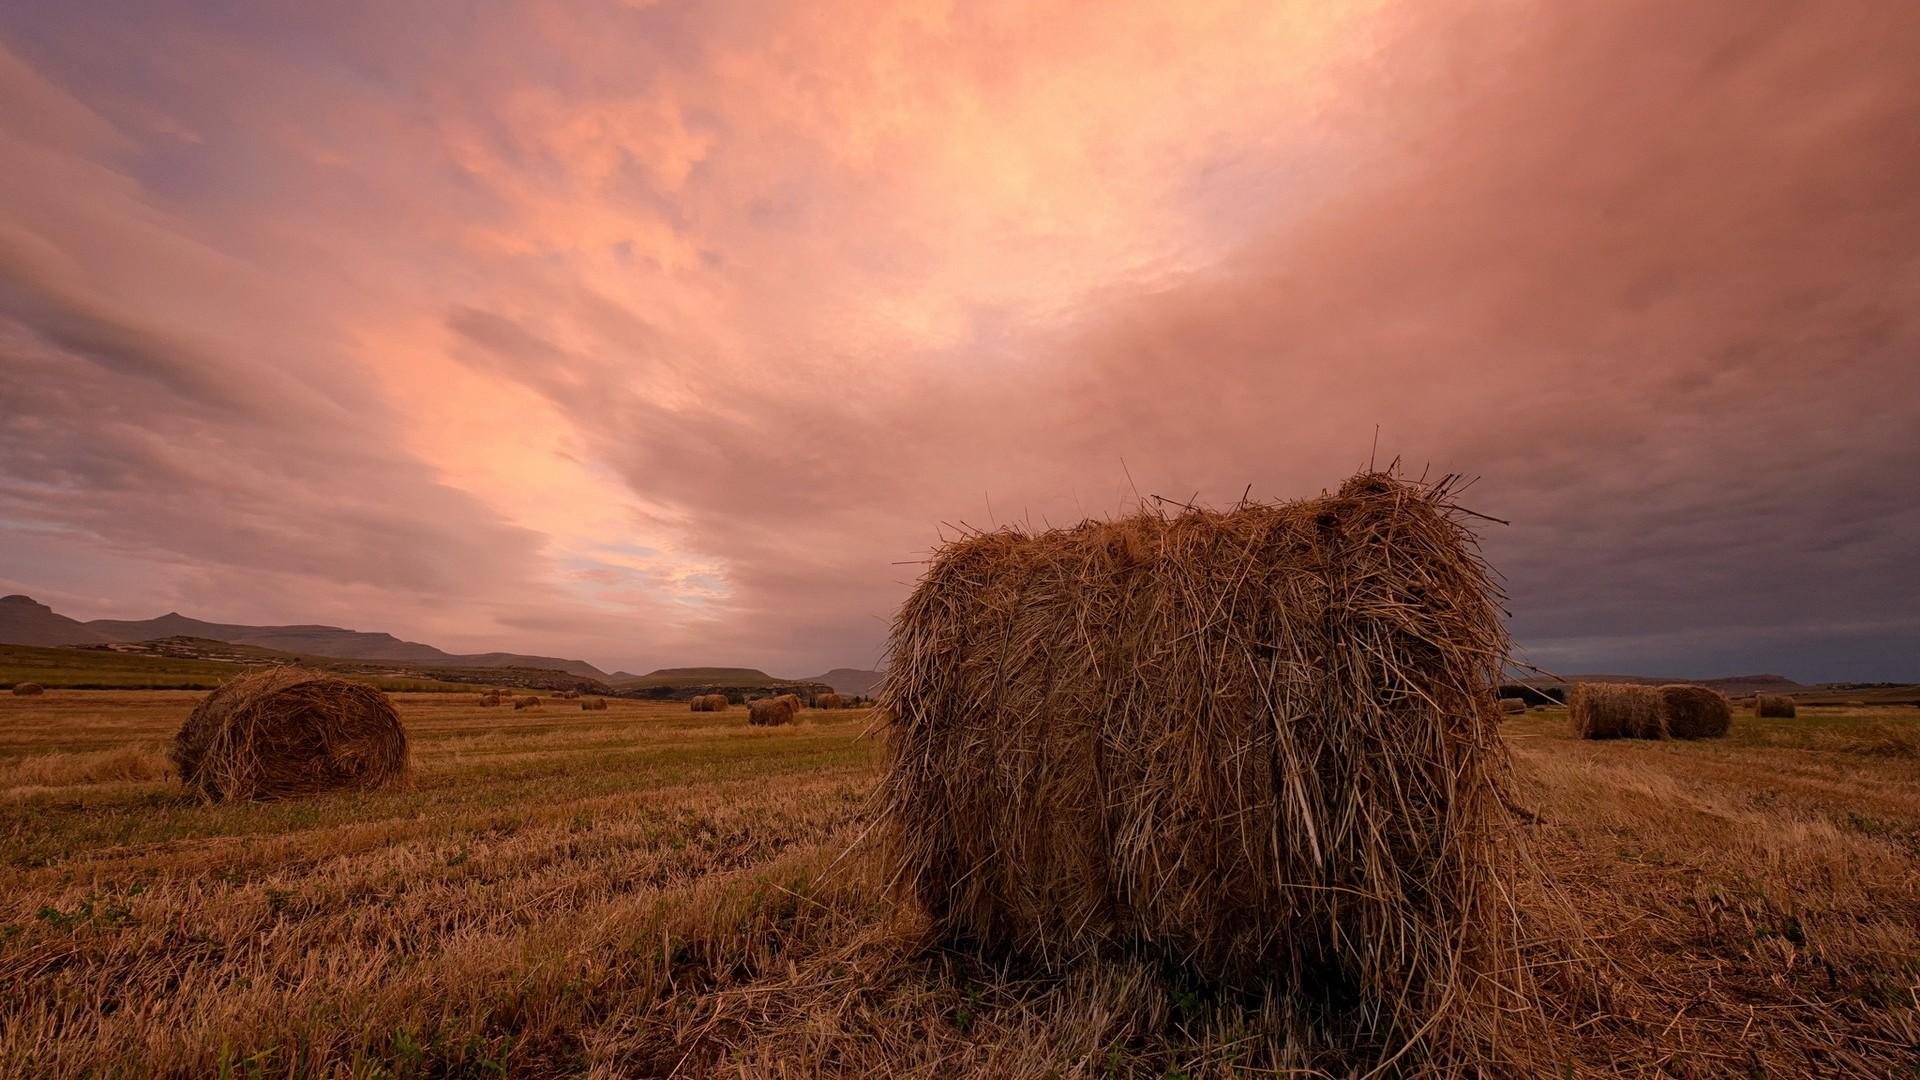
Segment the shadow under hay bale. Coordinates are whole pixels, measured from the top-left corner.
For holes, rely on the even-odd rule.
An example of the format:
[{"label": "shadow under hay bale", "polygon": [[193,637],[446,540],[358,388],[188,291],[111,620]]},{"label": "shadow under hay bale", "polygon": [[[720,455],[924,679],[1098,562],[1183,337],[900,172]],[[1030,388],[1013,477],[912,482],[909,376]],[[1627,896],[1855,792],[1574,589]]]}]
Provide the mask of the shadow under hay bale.
[{"label": "shadow under hay bale", "polygon": [[41,684],[30,682],[23,682],[14,685],[12,692],[14,696],[39,696],[45,694],[45,687]]},{"label": "shadow under hay bale", "polygon": [[750,724],[758,726],[774,726],[792,723],[797,713],[796,700],[791,694],[777,697],[757,699],[748,703]]},{"label": "shadow under hay bale", "polygon": [[1526,1025],[1532,985],[1516,955],[1511,894],[1518,842],[1510,817],[1511,767],[1490,693],[1508,646],[1489,575],[1444,481],[1430,486],[1364,473],[1330,497],[1220,512],[1152,513],[1035,534],[1009,529],[974,535],[941,548],[893,623],[877,711],[889,735],[888,767],[880,791],[895,881],[918,900],[947,939],[1053,967],[1093,952],[1146,953],[1192,973],[1337,1011],[1339,1051],[1376,1064],[1418,1044],[1414,1058],[1487,1071],[1538,1044],[1507,1025]]},{"label": "shadow under hay bale", "polygon": [[1688,684],[1669,684],[1657,688],[1663,703],[1665,724],[1669,734],[1676,739],[1722,738],[1731,728],[1732,708],[1725,696],[1707,687]]},{"label": "shadow under hay bale", "polygon": [[1663,739],[1668,737],[1664,706],[1660,692],[1652,686],[1609,683],[1576,684],[1569,696],[1569,718],[1576,736],[1583,739],[1597,740],[1622,738]]},{"label": "shadow under hay bale", "polygon": [[239,677],[220,687],[199,703],[177,733],[170,757],[187,787],[208,801],[278,799],[338,789],[374,789],[405,779],[409,770],[408,739],[400,718],[384,693],[372,687],[321,673],[280,666]]},{"label": "shadow under hay bale", "polygon": [[1527,705],[1524,699],[1517,697],[1499,698],[1498,705],[1501,713],[1510,715],[1515,714],[1524,714],[1527,710]]},{"label": "shadow under hay bale", "polygon": [[815,708],[825,710],[833,710],[843,708],[843,698],[838,693],[825,693],[815,696]]},{"label": "shadow under hay bale", "polygon": [[1753,705],[1755,716],[1762,717],[1793,718],[1797,716],[1797,707],[1793,699],[1782,695],[1756,694]]}]

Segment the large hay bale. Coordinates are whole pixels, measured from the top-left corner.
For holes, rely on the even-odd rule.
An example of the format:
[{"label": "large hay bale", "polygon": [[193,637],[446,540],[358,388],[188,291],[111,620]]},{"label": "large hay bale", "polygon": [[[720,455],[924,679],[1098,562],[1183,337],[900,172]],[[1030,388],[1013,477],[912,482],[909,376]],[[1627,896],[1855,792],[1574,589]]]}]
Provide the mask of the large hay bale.
[{"label": "large hay bale", "polygon": [[1332,496],[1277,505],[1244,504],[1230,512],[1151,513],[1034,534],[1005,528],[944,546],[894,620],[877,708],[889,735],[889,764],[881,788],[896,882],[913,893],[946,937],[1050,964],[1095,951],[1142,949],[1206,975],[1266,981],[1277,997],[1341,1008],[1362,1051],[1383,1053],[1418,1036],[1429,1052],[1479,1053],[1525,998],[1508,894],[1514,868],[1510,763],[1492,701],[1507,643],[1490,578],[1443,482],[1429,486],[1363,473]]},{"label": "large hay bale", "polygon": [[538,696],[529,695],[517,698],[514,702],[514,707],[516,711],[529,708],[536,708],[541,707],[541,700]]},{"label": "large hay bale", "polygon": [[588,698],[580,700],[580,707],[582,711],[603,711],[608,708],[607,701],[603,698]]},{"label": "large hay bale", "polygon": [[778,696],[778,700],[783,700],[789,702],[794,713],[800,712],[805,706],[801,698],[796,694],[790,692]]},{"label": "large hay bale", "polygon": [[276,799],[344,788],[373,789],[404,778],[409,770],[408,739],[399,717],[385,694],[373,687],[317,672],[278,666],[242,676],[221,686],[198,704],[177,733],[170,756],[187,787],[208,801]]},{"label": "large hay bale", "polygon": [[1608,683],[1585,683],[1576,685],[1569,696],[1569,716],[1575,736],[1585,739],[1609,739],[1624,738],[1663,739],[1667,737],[1664,702],[1657,688],[1644,685]]},{"label": "large hay bale", "polygon": [[843,707],[843,700],[840,694],[834,693],[823,693],[816,696],[815,701],[815,708],[826,710],[839,709]]},{"label": "large hay bale", "polygon": [[792,695],[783,695],[776,697],[756,699],[748,703],[750,724],[762,726],[782,725],[793,722],[798,711]]},{"label": "large hay bale", "polygon": [[1669,734],[1675,739],[1696,739],[1725,736],[1731,727],[1732,707],[1725,696],[1707,687],[1688,684],[1669,684],[1657,688],[1663,703],[1665,724]]},{"label": "large hay bale", "polygon": [[1504,714],[1522,714],[1526,712],[1527,706],[1524,698],[1514,697],[1502,697],[1498,702],[1500,712]]},{"label": "large hay bale", "polygon": [[1797,714],[1797,707],[1792,698],[1783,695],[1755,694],[1753,706],[1756,717],[1794,718]]},{"label": "large hay bale", "polygon": [[30,682],[22,682],[14,685],[12,692],[14,696],[38,696],[45,694],[45,687],[41,684]]},{"label": "large hay bale", "polygon": [[690,710],[696,712],[726,712],[730,706],[730,702],[725,694],[698,695],[690,699]]}]

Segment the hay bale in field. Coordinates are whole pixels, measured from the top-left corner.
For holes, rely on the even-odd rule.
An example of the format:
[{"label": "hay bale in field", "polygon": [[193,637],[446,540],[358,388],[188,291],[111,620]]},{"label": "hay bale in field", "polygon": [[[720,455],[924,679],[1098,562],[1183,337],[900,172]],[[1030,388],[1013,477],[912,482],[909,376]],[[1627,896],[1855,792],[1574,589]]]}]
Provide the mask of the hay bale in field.
[{"label": "hay bale in field", "polygon": [[373,789],[405,778],[409,770],[408,738],[399,717],[385,694],[373,687],[317,672],[278,666],[242,676],[221,686],[198,704],[177,733],[170,757],[187,787],[208,801],[277,799],[342,788]]},{"label": "hay bale in field", "polygon": [[1607,683],[1576,684],[1569,696],[1569,716],[1575,735],[1583,739],[1609,739],[1624,738],[1663,739],[1668,737],[1663,699],[1657,688],[1643,685]]},{"label": "hay bale in field", "polygon": [[690,711],[699,712],[726,712],[731,704],[726,694],[708,694],[698,695],[690,699]]},{"label": "hay bale in field", "polygon": [[580,703],[580,707],[582,711],[603,711],[608,708],[607,701],[603,698],[592,698],[590,699],[582,699]]},{"label": "hay bale in field", "polygon": [[1499,711],[1504,714],[1522,714],[1526,712],[1527,706],[1524,699],[1517,697],[1507,697],[1498,699]]},{"label": "hay bale in field", "polygon": [[582,696],[577,689],[569,689],[560,692],[559,697],[564,700],[577,700]]},{"label": "hay bale in field", "polygon": [[1767,717],[1792,718],[1797,716],[1797,707],[1792,698],[1783,695],[1755,694],[1753,706],[1756,717]]},{"label": "hay bale in field", "polygon": [[1492,702],[1508,643],[1488,572],[1443,480],[1431,486],[1363,473],[1330,497],[1219,512],[1151,513],[1034,534],[1005,528],[944,546],[894,620],[876,709],[890,739],[881,797],[895,882],[913,894],[947,938],[1054,964],[1094,951],[1143,949],[1206,975],[1267,981],[1270,992],[1342,1008],[1362,1053],[1386,1053],[1416,1037],[1436,1056],[1488,1054],[1495,1029],[1527,1007],[1507,896],[1514,864],[1510,764]]},{"label": "hay bale in field", "polygon": [[38,696],[45,694],[45,687],[41,684],[30,682],[22,682],[14,685],[12,692],[14,696]]},{"label": "hay bale in field", "polygon": [[756,699],[748,703],[750,725],[767,726],[781,725],[793,722],[798,711],[793,695],[783,695],[776,697]]},{"label": "hay bale in field", "polygon": [[490,692],[479,695],[479,704],[483,707],[494,707],[501,704],[502,697],[496,693]]},{"label": "hay bale in field", "polygon": [[1676,739],[1716,738],[1726,735],[1731,726],[1732,708],[1725,696],[1707,687],[1688,684],[1669,684],[1657,688],[1663,703],[1665,724],[1669,734]]},{"label": "hay bale in field", "polygon": [[796,694],[790,692],[778,696],[778,700],[783,700],[789,702],[794,713],[796,714],[806,707],[801,698]]},{"label": "hay bale in field", "polygon": [[530,695],[518,698],[514,702],[514,707],[516,711],[528,708],[536,708],[541,706],[541,699],[536,696]]},{"label": "hay bale in field", "polygon": [[827,710],[839,709],[843,707],[843,699],[838,693],[824,693],[816,696],[815,701],[815,708]]}]

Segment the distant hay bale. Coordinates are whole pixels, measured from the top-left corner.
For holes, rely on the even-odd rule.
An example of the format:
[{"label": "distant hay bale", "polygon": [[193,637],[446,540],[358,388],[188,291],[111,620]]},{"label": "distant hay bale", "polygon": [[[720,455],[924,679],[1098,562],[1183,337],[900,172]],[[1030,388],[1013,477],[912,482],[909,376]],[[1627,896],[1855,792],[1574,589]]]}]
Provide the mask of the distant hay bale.
[{"label": "distant hay bale", "polygon": [[608,707],[607,701],[603,698],[581,699],[580,705],[581,711],[605,711]]},{"label": "distant hay bale", "polygon": [[30,682],[24,682],[14,685],[12,692],[15,696],[38,696],[45,694],[45,687],[41,684]]},{"label": "distant hay bale", "polygon": [[727,712],[731,702],[725,694],[708,694],[698,695],[690,699],[690,711],[699,712]]},{"label": "distant hay bale", "polygon": [[1756,717],[1794,718],[1797,714],[1797,707],[1792,698],[1783,695],[1755,694],[1753,706]]},{"label": "distant hay bale", "polygon": [[777,697],[756,699],[748,703],[750,724],[760,726],[784,725],[793,722],[798,711],[795,704],[796,700],[792,695],[782,695]]},{"label": "distant hay bale", "polygon": [[515,711],[530,708],[536,708],[541,706],[541,699],[536,696],[529,695],[517,698],[514,702]]},{"label": "distant hay bale", "polygon": [[815,707],[824,710],[831,710],[843,708],[843,700],[840,694],[834,693],[824,693],[816,696],[815,701]]},{"label": "distant hay bale", "polygon": [[484,707],[492,707],[500,705],[502,699],[500,694],[490,692],[479,695],[479,704]]},{"label": "distant hay bale", "polygon": [[1491,697],[1507,648],[1496,592],[1444,481],[1429,486],[1363,473],[1333,496],[1282,504],[1244,504],[1229,512],[1150,513],[1033,534],[1011,529],[971,535],[942,547],[894,621],[876,710],[890,738],[880,795],[895,882],[915,896],[944,937],[1052,965],[1102,951],[1141,952],[1210,976],[1264,980],[1269,994],[1341,1008],[1352,1038],[1374,1051],[1418,1039],[1424,1054],[1479,1061],[1530,995],[1514,943],[1511,765]]},{"label": "distant hay bale", "polygon": [[386,695],[377,689],[326,674],[289,667],[275,667],[242,676],[221,686],[198,704],[177,733],[170,756],[187,787],[208,801],[277,799],[336,789],[374,789],[405,778],[409,770],[408,738],[399,717]]},{"label": "distant hay bale", "polygon": [[1725,695],[1706,687],[1687,684],[1669,684],[1657,688],[1663,703],[1665,723],[1669,734],[1676,739],[1716,738],[1726,735],[1731,726],[1732,708]]},{"label": "distant hay bale", "polygon": [[560,692],[559,697],[565,700],[575,700],[581,697],[580,692],[576,689],[568,689]]},{"label": "distant hay bale", "polygon": [[1569,716],[1574,732],[1578,738],[1595,740],[1625,738],[1662,739],[1667,737],[1663,699],[1657,688],[1643,685],[1610,683],[1586,683],[1575,685],[1569,697]]},{"label": "distant hay bale", "polygon": [[1502,714],[1521,714],[1526,712],[1527,706],[1524,698],[1514,697],[1499,698],[1498,704]]}]

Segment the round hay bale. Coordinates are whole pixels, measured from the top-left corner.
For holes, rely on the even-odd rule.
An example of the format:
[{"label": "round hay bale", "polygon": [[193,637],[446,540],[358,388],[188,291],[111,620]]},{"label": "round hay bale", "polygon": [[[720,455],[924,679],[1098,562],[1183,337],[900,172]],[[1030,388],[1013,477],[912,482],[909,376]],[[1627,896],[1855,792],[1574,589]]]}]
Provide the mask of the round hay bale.
[{"label": "round hay bale", "polygon": [[1732,708],[1725,696],[1707,687],[1688,684],[1669,684],[1657,688],[1662,699],[1668,733],[1675,739],[1717,738],[1726,735],[1731,726]]},{"label": "round hay bale", "polygon": [[1609,739],[1624,738],[1663,739],[1668,737],[1663,699],[1657,688],[1643,685],[1609,683],[1601,684],[1576,684],[1569,696],[1569,718],[1576,736],[1583,739]]},{"label": "round hay bale", "polygon": [[824,693],[816,696],[815,701],[815,707],[824,710],[831,710],[843,708],[843,698],[838,693]]},{"label": "round hay bale", "polygon": [[775,697],[758,699],[748,702],[750,724],[760,726],[784,725],[793,722],[797,713],[796,700],[791,694]]},{"label": "round hay bale", "polygon": [[22,682],[14,685],[12,692],[14,696],[39,696],[45,694],[45,687],[41,684],[30,682]]},{"label": "round hay bale", "polygon": [[278,799],[338,789],[372,790],[406,778],[409,770],[408,738],[399,717],[386,695],[377,689],[326,674],[290,667],[276,667],[245,675],[224,684],[199,703],[177,733],[170,756],[187,787],[208,801]]},{"label": "round hay bale", "polygon": [[1524,698],[1514,697],[1499,698],[1498,704],[1501,714],[1523,714],[1528,710]]},{"label": "round hay bale", "polygon": [[725,694],[708,694],[695,696],[689,700],[690,711],[699,712],[707,712],[726,711],[730,703]]},{"label": "round hay bale", "polygon": [[494,693],[484,693],[479,696],[479,704],[483,707],[492,707],[500,705],[501,701],[501,697]]},{"label": "round hay bale", "polygon": [[1336,1029],[1368,1060],[1417,1039],[1424,1054],[1483,1062],[1532,991],[1515,948],[1510,762],[1491,695],[1508,648],[1494,586],[1444,481],[1429,486],[1363,473],[1332,497],[1167,516],[1153,513],[1032,534],[1008,527],[943,546],[893,622],[876,714],[890,737],[880,796],[893,875],[948,939],[1054,966],[1095,951],[1144,954],[1210,977],[1265,982],[1268,994],[1341,1011]]},{"label": "round hay bale", "polygon": [[537,708],[541,706],[541,699],[536,696],[529,695],[515,699],[514,706],[515,710],[520,710],[530,708]]},{"label": "round hay bale", "polygon": [[1794,718],[1797,714],[1797,707],[1792,698],[1783,695],[1755,694],[1753,706],[1756,717]]},{"label": "round hay bale", "polygon": [[792,710],[796,714],[806,707],[801,698],[796,694],[790,692],[778,696],[779,700],[784,700],[790,703]]},{"label": "round hay bale", "polygon": [[603,711],[608,708],[607,701],[603,698],[592,698],[590,699],[582,699],[580,703],[580,707],[582,711]]}]

